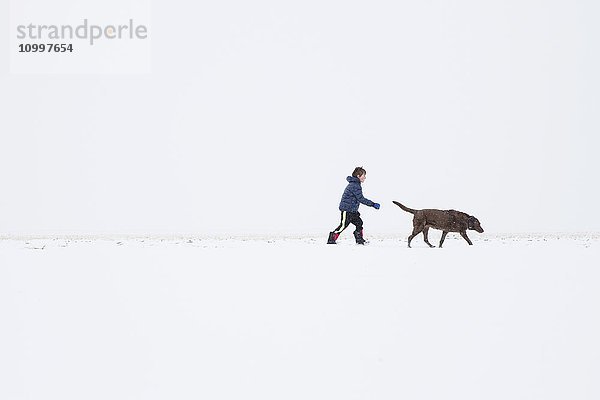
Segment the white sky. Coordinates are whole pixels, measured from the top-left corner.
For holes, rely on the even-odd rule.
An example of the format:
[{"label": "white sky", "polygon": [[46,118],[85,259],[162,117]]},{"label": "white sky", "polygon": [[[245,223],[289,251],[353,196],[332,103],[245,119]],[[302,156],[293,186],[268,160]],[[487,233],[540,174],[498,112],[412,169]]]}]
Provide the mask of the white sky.
[{"label": "white sky", "polygon": [[0,183],[0,234],[27,233],[194,233],[329,232],[339,221],[338,203],[347,177],[358,164],[368,169],[365,196],[383,204],[380,212],[361,206],[366,232],[405,232],[410,230],[410,217],[390,202],[396,199],[413,208],[455,208],[477,216],[487,232],[536,231],[600,231],[598,175],[600,66],[600,3],[592,1],[424,1],[304,1],[300,2],[260,1],[193,2],[177,0],[153,3],[150,33],[153,61],[151,75],[9,75],[7,35],[0,36],[0,110]]}]

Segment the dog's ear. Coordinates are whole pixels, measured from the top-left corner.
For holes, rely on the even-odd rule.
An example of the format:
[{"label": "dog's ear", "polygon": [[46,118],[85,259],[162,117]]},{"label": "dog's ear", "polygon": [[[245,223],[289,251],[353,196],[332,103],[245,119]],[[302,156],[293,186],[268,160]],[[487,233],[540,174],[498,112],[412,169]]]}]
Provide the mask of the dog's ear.
[{"label": "dog's ear", "polygon": [[475,221],[475,217],[471,216],[469,216],[467,220],[468,224],[468,229],[472,230],[474,227]]}]

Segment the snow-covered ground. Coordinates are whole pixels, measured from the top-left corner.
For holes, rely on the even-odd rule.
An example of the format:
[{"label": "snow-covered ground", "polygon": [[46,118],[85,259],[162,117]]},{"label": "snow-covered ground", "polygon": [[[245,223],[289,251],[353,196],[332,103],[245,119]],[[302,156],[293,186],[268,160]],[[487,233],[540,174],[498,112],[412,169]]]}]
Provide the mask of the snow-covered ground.
[{"label": "snow-covered ground", "polygon": [[[221,238],[179,237],[119,237],[1,238],[0,252],[0,399],[75,399],[312,399],[337,400],[432,399],[541,399],[600,399],[600,236],[596,234],[494,235],[470,233],[474,247],[455,234],[449,234],[443,249],[428,249],[419,235],[408,250],[405,237],[375,236],[367,247],[355,246],[346,231],[337,246],[326,245],[324,236]],[[437,243],[440,232],[431,232],[431,242]]]}]

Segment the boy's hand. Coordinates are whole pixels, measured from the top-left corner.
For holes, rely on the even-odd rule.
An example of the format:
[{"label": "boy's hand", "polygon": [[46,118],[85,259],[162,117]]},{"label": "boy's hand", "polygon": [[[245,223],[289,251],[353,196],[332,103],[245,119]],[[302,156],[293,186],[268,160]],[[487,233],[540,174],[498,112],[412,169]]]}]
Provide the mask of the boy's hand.
[{"label": "boy's hand", "polygon": [[376,209],[380,209],[380,204],[378,203],[374,203],[373,207]]}]

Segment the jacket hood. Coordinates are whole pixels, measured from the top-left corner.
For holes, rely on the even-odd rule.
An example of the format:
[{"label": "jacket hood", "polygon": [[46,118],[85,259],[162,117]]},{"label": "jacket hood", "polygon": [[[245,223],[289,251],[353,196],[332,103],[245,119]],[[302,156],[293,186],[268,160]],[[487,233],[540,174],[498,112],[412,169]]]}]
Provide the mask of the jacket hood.
[{"label": "jacket hood", "polygon": [[354,182],[360,183],[360,179],[356,177],[352,176],[348,176],[346,179],[349,183]]}]

